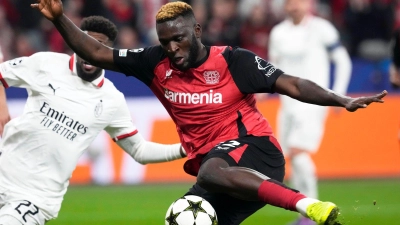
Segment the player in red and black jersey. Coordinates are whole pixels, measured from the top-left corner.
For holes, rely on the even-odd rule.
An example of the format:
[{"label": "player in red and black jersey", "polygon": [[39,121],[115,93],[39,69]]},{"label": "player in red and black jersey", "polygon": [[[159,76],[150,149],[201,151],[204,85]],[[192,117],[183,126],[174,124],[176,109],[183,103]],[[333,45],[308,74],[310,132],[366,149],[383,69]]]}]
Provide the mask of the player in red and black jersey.
[{"label": "player in red and black jersey", "polygon": [[189,158],[184,167],[187,173],[197,176],[197,182],[187,193],[202,196],[210,202],[216,210],[220,224],[239,224],[258,209],[268,204],[299,212],[320,224],[337,224],[338,209],[335,204],[308,198],[297,191],[282,185],[285,161],[278,143],[274,137],[269,124],[256,108],[254,94],[264,92],[285,94],[300,101],[318,105],[343,107],[352,112],[365,107],[373,102],[383,102],[382,98],[386,95],[386,91],[374,96],[355,98],[339,95],[329,90],[324,89],[312,82],[285,74],[280,70],[253,53],[244,49],[225,46],[204,46],[200,39],[202,31],[201,26],[197,23],[190,5],[182,2],[174,2],[164,5],[159,11],[156,18],[157,22],[156,27],[160,45],[141,49],[113,49],[102,45],[78,29],[62,12],[62,4],[60,0],[39,0],[33,7],[39,9],[45,17],[52,21],[72,49],[84,59],[96,66],[120,72],[139,79],[149,86],[165,107],[176,124],[181,141],[187,152]]}]

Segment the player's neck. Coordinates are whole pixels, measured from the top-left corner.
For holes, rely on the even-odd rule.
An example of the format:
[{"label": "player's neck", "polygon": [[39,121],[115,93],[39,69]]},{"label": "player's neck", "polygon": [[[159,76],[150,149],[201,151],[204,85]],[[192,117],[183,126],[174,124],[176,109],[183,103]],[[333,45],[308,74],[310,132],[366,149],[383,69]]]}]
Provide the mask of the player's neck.
[{"label": "player's neck", "polygon": [[294,25],[298,25],[302,23],[301,22],[305,19],[306,15],[304,15],[300,17],[292,17],[292,21]]}]

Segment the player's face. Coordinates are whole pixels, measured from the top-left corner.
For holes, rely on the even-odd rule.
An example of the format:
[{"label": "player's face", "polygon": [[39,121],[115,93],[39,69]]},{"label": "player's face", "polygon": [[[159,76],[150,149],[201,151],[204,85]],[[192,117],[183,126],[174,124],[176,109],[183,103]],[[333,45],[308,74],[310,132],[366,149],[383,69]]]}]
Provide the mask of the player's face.
[{"label": "player's face", "polygon": [[301,20],[305,15],[311,11],[312,4],[312,0],[286,0],[285,6],[285,10],[290,17],[295,20]]},{"label": "player's face", "polygon": [[188,69],[198,60],[199,56],[199,52],[201,29],[200,25],[190,20],[186,20],[182,17],[178,17],[177,19],[158,24],[156,27],[158,36],[160,43],[166,54],[170,60],[172,65],[179,70],[184,71]]},{"label": "player's face", "polygon": [[[78,56],[77,55],[77,60],[76,64],[77,72],[78,76],[82,79],[89,82],[94,80],[100,76],[102,72],[102,69],[94,66]],[[101,33],[94,32],[88,31],[87,34],[91,36],[100,42],[108,46],[112,46],[112,43],[107,36]]]}]

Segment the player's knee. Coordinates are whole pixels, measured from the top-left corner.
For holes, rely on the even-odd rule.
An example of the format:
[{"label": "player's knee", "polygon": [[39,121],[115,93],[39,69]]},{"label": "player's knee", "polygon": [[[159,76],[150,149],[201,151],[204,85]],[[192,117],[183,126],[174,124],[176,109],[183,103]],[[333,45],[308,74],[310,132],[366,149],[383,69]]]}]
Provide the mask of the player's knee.
[{"label": "player's knee", "polygon": [[208,160],[201,166],[201,167],[197,176],[197,182],[200,186],[208,191],[212,191],[216,190],[222,186],[224,186],[224,182],[226,178],[225,176],[224,169],[225,168],[229,166],[225,161],[219,158],[213,158]]}]

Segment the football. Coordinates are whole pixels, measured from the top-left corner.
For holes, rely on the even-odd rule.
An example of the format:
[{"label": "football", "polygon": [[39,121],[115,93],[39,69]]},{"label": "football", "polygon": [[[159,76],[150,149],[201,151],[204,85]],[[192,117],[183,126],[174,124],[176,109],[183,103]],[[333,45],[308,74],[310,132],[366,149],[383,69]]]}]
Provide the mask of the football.
[{"label": "football", "polygon": [[173,202],[168,209],[165,218],[165,225],[216,225],[218,224],[216,212],[209,202],[201,197],[193,195],[188,195],[180,198]]}]

